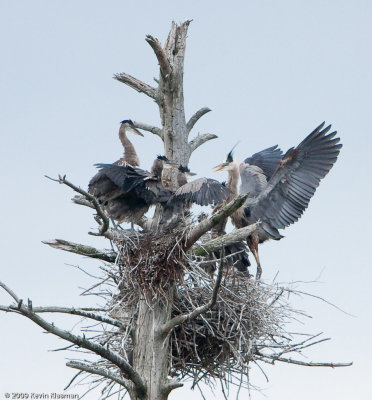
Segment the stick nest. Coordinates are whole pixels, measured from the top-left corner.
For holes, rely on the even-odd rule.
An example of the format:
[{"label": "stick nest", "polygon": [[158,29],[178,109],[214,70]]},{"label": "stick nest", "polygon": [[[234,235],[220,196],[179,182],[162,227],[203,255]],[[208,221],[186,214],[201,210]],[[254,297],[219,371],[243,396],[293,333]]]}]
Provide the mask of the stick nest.
[{"label": "stick nest", "polygon": [[[130,233],[116,240],[115,243],[119,251],[117,262],[117,274],[112,276],[118,285],[120,291],[120,295],[125,301],[127,305],[136,304],[139,298],[139,294],[144,295],[148,299],[152,299],[155,297],[166,297],[169,284],[182,281],[183,277],[183,271],[182,262],[184,255],[182,249],[182,245],[185,235],[185,230],[179,227],[174,227],[170,233],[166,233],[162,232],[157,234],[149,233],[141,234],[137,232]],[[127,294],[134,295],[132,297]]]},{"label": "stick nest", "polygon": [[[265,362],[272,363],[280,358],[283,354],[298,351],[313,337],[303,340],[287,332],[284,327],[291,320],[295,319],[300,312],[292,310],[285,296],[289,290],[277,286],[264,284],[225,268],[224,275],[217,302],[212,309],[193,320],[185,323],[174,329],[171,335],[170,374],[180,380],[191,378],[196,386],[200,380],[210,385],[217,378],[223,385],[236,384],[248,386],[248,370],[251,363]],[[210,301],[215,279],[202,268],[207,259],[183,253],[181,244],[185,233],[179,230],[168,235],[150,236],[138,234],[116,242],[120,253],[112,276],[119,288],[119,294],[114,297],[111,316],[119,319],[130,325],[136,318],[139,300],[145,295],[147,299],[157,298],[161,301],[166,301],[166,285],[176,282],[173,316],[188,313]],[[131,337],[127,335],[124,356],[130,361],[132,350]],[[118,351],[123,352],[123,347],[117,345]],[[237,378],[245,377],[237,383]]]}]

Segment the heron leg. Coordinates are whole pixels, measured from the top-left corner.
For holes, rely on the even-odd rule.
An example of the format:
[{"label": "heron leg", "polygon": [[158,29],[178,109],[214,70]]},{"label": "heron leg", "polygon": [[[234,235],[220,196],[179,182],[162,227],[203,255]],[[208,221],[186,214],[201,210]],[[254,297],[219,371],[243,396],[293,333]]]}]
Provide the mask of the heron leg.
[{"label": "heron leg", "polygon": [[256,276],[256,280],[260,280],[262,273],[262,268],[260,262],[258,250],[258,245],[259,241],[257,236],[256,235],[252,235],[247,238],[247,242],[248,246],[254,257],[256,261],[257,267]]}]

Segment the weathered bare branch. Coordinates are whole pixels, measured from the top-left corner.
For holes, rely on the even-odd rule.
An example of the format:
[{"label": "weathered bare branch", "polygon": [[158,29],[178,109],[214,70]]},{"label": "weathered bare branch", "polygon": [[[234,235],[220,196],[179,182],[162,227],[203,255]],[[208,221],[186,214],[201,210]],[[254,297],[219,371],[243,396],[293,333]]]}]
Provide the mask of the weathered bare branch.
[{"label": "weathered bare branch", "polygon": [[146,40],[149,44],[153,50],[158,60],[162,77],[165,79],[170,75],[171,69],[169,61],[167,58],[166,54],[159,40],[150,35],[146,35]]},{"label": "weathered bare branch", "polygon": [[219,250],[223,247],[244,240],[253,232],[257,229],[261,222],[257,222],[253,224],[239,229],[236,229],[230,233],[213,239],[200,245],[194,245],[191,249],[196,256],[203,256],[213,252]]},{"label": "weathered bare branch", "polygon": [[182,383],[175,380],[172,380],[165,384],[163,388],[163,392],[165,395],[166,396],[173,390],[177,388],[183,387],[184,386]]},{"label": "weathered bare branch", "polygon": [[216,280],[212,291],[212,295],[210,300],[208,303],[198,307],[193,310],[192,312],[184,314],[178,315],[170,320],[162,327],[160,331],[162,335],[166,335],[173,329],[177,326],[183,323],[192,321],[193,320],[203,313],[209,310],[216,304],[218,292],[221,284],[223,269],[223,264],[222,260],[219,264],[218,269]]},{"label": "weathered bare branch", "polygon": [[66,366],[96,375],[99,375],[117,383],[122,386],[127,390],[129,390],[128,384],[129,383],[124,380],[118,376],[113,374],[108,371],[103,369],[104,368],[93,367],[84,363],[72,361],[66,363]]},{"label": "weathered bare branch", "polygon": [[244,204],[245,201],[248,196],[248,194],[244,195],[241,195],[235,198],[230,202],[221,208],[218,212],[214,214],[208,219],[204,220],[195,227],[190,233],[187,239],[184,248],[186,252],[192,245],[204,234],[220,222],[228,217],[235,211]]},{"label": "weathered bare branch", "polygon": [[41,242],[48,245],[53,248],[74,253],[91,258],[98,259],[111,263],[115,263],[116,257],[117,257],[116,253],[112,251],[108,252],[104,250],[99,250],[93,247],[85,245],[64,240],[60,239],[53,239],[55,240],[43,241]]},{"label": "weathered bare branch", "polygon": [[16,308],[12,309],[14,308],[11,308],[15,306],[6,306],[0,305],[0,311],[6,312],[19,313],[20,315],[20,313]]},{"label": "weathered bare branch", "polygon": [[162,138],[162,131],[160,128],[136,121],[133,121],[134,124],[136,128],[144,130],[152,133]]},{"label": "weathered bare branch", "polygon": [[92,311],[99,311],[99,309],[81,309],[61,307],[56,307],[34,307],[32,311],[36,313],[62,313],[80,316],[91,319],[95,320],[111,325],[121,328],[126,329],[127,325],[123,324],[122,322],[118,320],[93,313]]},{"label": "weathered bare branch", "polygon": [[54,179],[50,177],[45,175],[49,179],[58,183],[67,185],[68,186],[78,193],[84,196],[87,200],[91,201],[98,215],[102,219],[102,223],[100,227],[99,233],[88,232],[89,234],[97,236],[104,236],[107,231],[109,227],[109,218],[103,210],[95,197],[79,187],[73,184],[67,180],[65,175],[63,176],[59,175],[58,179]]},{"label": "weathered bare branch", "polygon": [[118,354],[96,343],[94,343],[84,337],[78,336],[73,334],[68,331],[60,329],[53,323],[49,323],[34,312],[31,301],[28,302],[28,306],[22,305],[18,298],[5,284],[1,283],[1,286],[12,296],[14,300],[18,301],[18,305],[15,309],[24,316],[28,318],[48,332],[49,332],[80,347],[87,349],[109,361],[120,368],[127,377],[132,381],[135,386],[137,393],[143,395],[146,391],[145,385],[141,377],[127,361]]},{"label": "weathered bare branch", "polygon": [[20,302],[20,300],[16,294],[7,286],[2,282],[0,282],[0,287],[1,287],[14,299],[17,304],[21,303]]},{"label": "weathered bare branch", "polygon": [[116,73],[118,74],[114,74],[114,79],[115,79],[129,86],[137,91],[141,93],[143,93],[150,97],[154,99],[156,99],[156,89],[132,76],[128,74],[124,73]]},{"label": "weathered bare branch", "polygon": [[197,136],[189,142],[190,152],[191,153],[194,151],[203,144],[208,141],[214,139],[215,139],[219,136],[213,134],[207,133],[205,134],[199,135]]},{"label": "weathered bare branch", "polygon": [[334,363],[312,362],[306,362],[289,358],[279,357],[267,355],[263,357],[273,360],[270,362],[273,364],[277,361],[293,364],[304,366],[323,367],[329,367],[333,368],[342,367],[347,367],[353,365],[353,362],[343,363]]},{"label": "weathered bare branch", "polygon": [[190,132],[196,123],[202,116],[211,111],[211,109],[207,107],[203,107],[194,113],[192,117],[189,120],[186,125],[188,133],[189,132]]},{"label": "weathered bare branch", "polygon": [[73,203],[77,204],[78,205],[82,205],[90,208],[95,209],[92,203],[83,196],[79,195],[76,195],[71,199]]},{"label": "weathered bare branch", "polygon": [[[124,329],[127,329],[128,327],[120,321],[109,317],[102,316],[98,314],[93,313],[92,311],[106,311],[101,309],[88,308],[84,308],[78,309],[74,308],[58,307],[51,306],[47,307],[33,307],[32,310],[35,313],[62,313],[80,316],[91,319],[111,325]],[[20,313],[19,306],[8,305],[10,306],[0,306],[0,311]]]}]

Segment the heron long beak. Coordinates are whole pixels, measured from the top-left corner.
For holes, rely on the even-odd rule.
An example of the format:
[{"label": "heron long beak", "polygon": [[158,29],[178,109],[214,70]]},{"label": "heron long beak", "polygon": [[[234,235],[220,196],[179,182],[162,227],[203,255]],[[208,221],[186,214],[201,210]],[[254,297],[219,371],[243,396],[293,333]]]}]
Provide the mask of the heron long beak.
[{"label": "heron long beak", "polygon": [[189,176],[196,176],[197,174],[198,173],[189,172],[185,173]]},{"label": "heron long beak", "polygon": [[224,163],[220,164],[214,167],[213,168],[215,172],[220,171],[224,169],[225,169],[228,164],[229,163]]},{"label": "heron long beak", "polygon": [[144,135],[138,130],[134,127],[133,126],[129,126],[128,128],[132,133],[143,137]]},{"label": "heron long beak", "polygon": [[179,165],[180,164],[174,163],[176,162],[170,161],[169,160],[165,162],[166,165],[171,167],[172,168],[178,169]]}]

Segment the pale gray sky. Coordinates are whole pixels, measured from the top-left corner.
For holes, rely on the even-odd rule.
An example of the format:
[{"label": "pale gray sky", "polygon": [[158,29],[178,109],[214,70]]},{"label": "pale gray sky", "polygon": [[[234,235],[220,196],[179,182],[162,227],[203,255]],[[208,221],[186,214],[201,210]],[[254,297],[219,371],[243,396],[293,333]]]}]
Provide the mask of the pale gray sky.
[{"label": "pale gray sky", "polygon": [[[202,147],[192,156],[190,167],[201,176],[226,179],[210,171],[239,139],[236,156],[240,160],[270,145],[279,144],[284,151],[297,144],[324,119],[337,129],[344,145],[336,165],[322,183],[301,220],[285,231],[285,240],[264,244],[260,251],[265,280],[271,281],[279,270],[279,281],[310,281],[321,275],[321,283],[304,285],[304,289],[326,298],[355,316],[350,317],[314,299],[296,299],[295,304],[313,316],[300,329],[312,333],[322,332],[333,340],[305,353],[313,361],[354,361],[354,367],[336,370],[279,365],[265,370],[271,380],[267,384],[262,375],[252,367],[252,383],[262,387],[264,393],[252,392],[252,398],[322,400],[371,399],[372,391],[369,383],[371,315],[371,270],[369,266],[369,223],[371,219],[371,192],[369,175],[372,77],[372,4],[369,0],[261,1],[121,1],[2,1],[0,18],[1,68],[0,81],[2,195],[0,200],[2,213],[0,278],[24,298],[30,297],[35,305],[91,306],[93,298],[79,297],[80,287],[87,287],[91,280],[67,264],[79,264],[94,272],[100,264],[45,247],[40,240],[59,238],[100,246],[106,243],[86,234],[95,224],[90,212],[72,204],[70,190],[45,179],[43,175],[66,174],[74,183],[85,186],[95,171],[94,162],[114,162],[122,153],[117,136],[120,120],[128,118],[159,125],[157,106],[147,98],[112,79],[114,72],[127,72],[149,83],[158,75],[155,57],[144,39],[150,33],[164,42],[172,20],[194,19],[189,29],[185,73],[185,100],[187,117],[204,105],[214,110],[203,118],[194,129],[194,134],[210,132],[220,137]],[[74,373],[64,366],[67,353],[47,351],[67,344],[43,332],[30,322],[15,315],[0,314],[0,399],[4,392],[61,392]],[[155,155],[162,152],[160,140],[146,132],[146,138],[134,138],[144,169],[149,167]],[[73,327],[76,319],[59,316],[51,319],[66,328]],[[179,389],[172,398],[199,398],[199,393]],[[0,292],[0,304],[9,303],[9,298]]]}]

